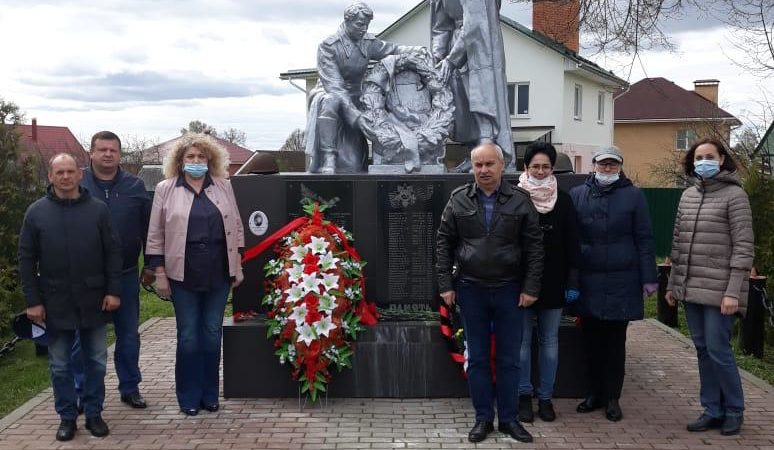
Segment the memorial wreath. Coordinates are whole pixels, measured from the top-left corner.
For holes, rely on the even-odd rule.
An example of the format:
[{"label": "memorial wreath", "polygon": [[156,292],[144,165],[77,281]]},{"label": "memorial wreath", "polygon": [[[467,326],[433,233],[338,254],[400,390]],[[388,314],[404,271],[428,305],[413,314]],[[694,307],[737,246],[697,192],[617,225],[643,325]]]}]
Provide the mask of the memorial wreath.
[{"label": "memorial wreath", "polygon": [[290,364],[293,370],[292,377],[300,382],[300,392],[315,401],[321,392],[325,392],[331,378],[330,367],[334,366],[340,371],[346,367],[351,367],[353,344],[364,325],[375,325],[378,320],[375,304],[366,300],[363,270],[365,263],[351,245],[351,235],[333,223],[323,219],[322,207],[310,201],[303,206],[308,216],[294,220],[280,231],[283,235],[275,249],[277,256],[265,265],[266,294],[261,302],[269,308],[267,338],[275,337],[274,345],[281,364]]}]

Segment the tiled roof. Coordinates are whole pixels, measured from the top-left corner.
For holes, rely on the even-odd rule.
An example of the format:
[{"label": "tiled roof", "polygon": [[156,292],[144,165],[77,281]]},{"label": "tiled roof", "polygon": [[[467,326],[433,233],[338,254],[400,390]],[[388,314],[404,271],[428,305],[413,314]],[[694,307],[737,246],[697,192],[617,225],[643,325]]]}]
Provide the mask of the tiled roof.
[{"label": "tiled roof", "polygon": [[721,108],[713,102],[691,90],[687,90],[664,78],[658,77],[656,78],[645,78],[633,84],[629,88],[615,98],[615,121],[647,121],[656,120],[665,121],[672,120],[676,121],[690,119],[739,121],[734,116]]},{"label": "tiled roof", "polygon": [[54,126],[35,125],[37,132],[37,137],[34,142],[32,138],[32,131],[33,125],[19,125],[15,128],[22,134],[22,141],[27,150],[34,152],[39,154],[42,162],[46,162],[53,156],[59,153],[68,153],[74,157],[79,167],[86,167],[89,163],[89,158],[88,154],[69,129],[68,127]]},{"label": "tiled roof", "polygon": [[[183,136],[180,136],[146,149],[143,152],[143,164],[162,164],[164,158],[170,147]],[[252,151],[223,139],[215,136],[211,136],[227,150],[231,164],[243,164],[253,155]]]}]

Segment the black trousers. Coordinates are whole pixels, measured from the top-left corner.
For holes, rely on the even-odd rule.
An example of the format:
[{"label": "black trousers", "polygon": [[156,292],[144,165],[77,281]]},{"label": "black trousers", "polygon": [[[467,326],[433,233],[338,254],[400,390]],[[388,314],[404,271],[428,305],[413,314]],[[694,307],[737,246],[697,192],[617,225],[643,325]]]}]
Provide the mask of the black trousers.
[{"label": "black trousers", "polygon": [[620,398],[625,372],[626,334],[629,321],[618,321],[604,320],[588,317],[582,317],[581,323],[585,346],[588,375],[588,390],[587,394],[605,402],[610,399],[616,399]]}]

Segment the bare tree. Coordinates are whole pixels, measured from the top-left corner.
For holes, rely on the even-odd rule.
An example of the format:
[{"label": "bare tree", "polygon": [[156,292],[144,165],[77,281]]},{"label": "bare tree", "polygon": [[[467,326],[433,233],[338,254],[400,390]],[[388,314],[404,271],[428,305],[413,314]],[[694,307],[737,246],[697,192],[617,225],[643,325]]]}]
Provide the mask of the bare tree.
[{"label": "bare tree", "polygon": [[188,132],[201,133],[208,134],[214,136],[218,136],[216,129],[212,126],[205,123],[199,120],[195,120],[190,122],[186,128],[181,128],[180,130],[181,134],[185,134]]},{"label": "bare tree", "polygon": [[730,44],[745,54],[744,59],[728,58],[736,65],[748,72],[757,76],[766,77],[774,76],[774,0],[706,0],[705,5],[706,10],[715,18],[728,25],[734,30],[729,37]]},{"label": "bare tree", "polygon": [[244,146],[246,143],[246,133],[241,130],[233,128],[229,128],[229,129],[219,135],[223,139],[237,145]]},{"label": "bare tree", "polygon": [[290,134],[283,145],[280,149],[280,151],[305,151],[305,139],[304,132],[300,129],[294,129]]},{"label": "bare tree", "polygon": [[[121,165],[123,169],[134,174],[138,174],[147,158],[144,151],[158,152],[159,146],[158,140],[135,135],[130,135],[122,139],[122,146]],[[156,154],[155,160],[160,160],[162,155]]]}]

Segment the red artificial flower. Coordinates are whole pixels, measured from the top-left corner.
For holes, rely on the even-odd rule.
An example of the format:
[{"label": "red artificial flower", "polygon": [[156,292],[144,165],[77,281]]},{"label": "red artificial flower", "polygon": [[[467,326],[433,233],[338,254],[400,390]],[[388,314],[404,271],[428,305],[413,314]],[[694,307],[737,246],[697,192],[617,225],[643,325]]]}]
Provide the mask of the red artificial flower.
[{"label": "red artificial flower", "polygon": [[371,326],[375,325],[378,321],[378,314],[375,303],[364,300],[358,303],[356,311],[356,315],[360,318],[360,322],[367,326]]}]

